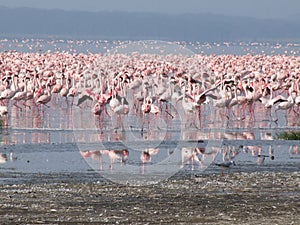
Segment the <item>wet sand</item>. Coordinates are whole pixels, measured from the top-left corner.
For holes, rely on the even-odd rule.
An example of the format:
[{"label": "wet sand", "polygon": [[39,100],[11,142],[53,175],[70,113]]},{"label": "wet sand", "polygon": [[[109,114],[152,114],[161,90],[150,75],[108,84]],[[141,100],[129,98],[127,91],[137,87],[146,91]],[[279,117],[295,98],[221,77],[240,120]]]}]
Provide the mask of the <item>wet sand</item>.
[{"label": "wet sand", "polygon": [[[125,186],[105,181],[95,173],[41,174],[31,174],[31,179],[26,182],[2,184],[0,189],[1,209],[0,207],[1,220],[3,224],[300,224],[300,172],[261,172],[238,172],[192,175],[179,175],[157,184],[148,186]],[[10,176],[17,178],[23,175],[11,172]]]}]

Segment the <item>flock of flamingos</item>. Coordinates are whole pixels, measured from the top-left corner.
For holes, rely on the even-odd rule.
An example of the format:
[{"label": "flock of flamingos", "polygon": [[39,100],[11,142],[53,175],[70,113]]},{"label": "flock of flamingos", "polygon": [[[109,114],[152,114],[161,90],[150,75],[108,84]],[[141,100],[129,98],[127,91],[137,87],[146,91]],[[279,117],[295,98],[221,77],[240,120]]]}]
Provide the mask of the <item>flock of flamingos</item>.
[{"label": "flock of flamingos", "polygon": [[142,54],[137,52],[128,54],[115,53],[106,55],[100,54],[94,54],[75,53],[64,51],[50,52],[34,52],[2,51],[0,55],[0,113],[3,121],[7,121],[12,107],[16,107],[22,110],[30,110],[34,107],[40,108],[44,111],[60,98],[60,104],[66,100],[69,107],[90,107],[91,113],[100,118],[115,115],[120,119],[130,112],[141,118],[150,113],[154,117],[164,113],[172,117],[172,112],[168,109],[168,105],[180,109],[186,119],[194,122],[200,118],[201,111],[208,103],[222,120],[230,118],[238,120],[256,120],[257,112],[263,111],[264,115],[274,122],[278,121],[277,110],[283,110],[287,118],[292,116],[298,120],[300,112],[300,57],[293,55],[253,55],[249,54],[241,55],[211,55],[195,54],[190,56],[171,54]]}]

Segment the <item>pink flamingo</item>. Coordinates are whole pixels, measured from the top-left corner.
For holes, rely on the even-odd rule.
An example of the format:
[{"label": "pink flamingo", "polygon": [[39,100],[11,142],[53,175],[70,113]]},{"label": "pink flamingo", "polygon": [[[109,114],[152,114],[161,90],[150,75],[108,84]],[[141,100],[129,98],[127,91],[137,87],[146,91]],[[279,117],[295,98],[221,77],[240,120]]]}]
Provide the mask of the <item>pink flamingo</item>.
[{"label": "pink flamingo", "polygon": [[45,94],[43,94],[39,97],[36,99],[36,103],[42,105],[49,107],[47,104],[51,101],[51,98],[50,87],[48,84],[46,91],[45,89]]},{"label": "pink flamingo", "polygon": [[19,108],[20,108],[17,104],[18,101],[22,101],[22,100],[24,101],[23,105],[26,106],[25,102],[28,98],[27,96],[28,92],[27,89],[27,83],[26,81],[23,92],[22,90],[21,90],[16,93],[12,98],[12,100],[14,100],[15,101],[13,105],[14,105]]},{"label": "pink flamingo", "polygon": [[[216,100],[214,100],[214,106],[221,109],[226,109],[228,111],[230,104],[233,98],[231,87],[227,85],[225,85],[221,91],[221,93],[220,98],[219,98]],[[226,116],[228,120],[229,118],[229,116],[227,112],[226,111],[223,115],[220,110],[219,113],[221,118],[223,118],[223,116]]]},{"label": "pink flamingo", "polygon": [[[288,97],[285,101],[282,101],[275,106],[275,113],[276,117],[274,121],[277,122],[278,120],[277,111],[280,110],[285,110],[292,109],[295,103],[296,92],[295,94],[294,90]],[[298,114],[296,111],[294,112]],[[287,120],[287,115],[286,118]]]},{"label": "pink flamingo", "polygon": [[12,80],[11,85],[9,85],[9,82],[5,90],[1,92],[0,96],[0,100],[5,100],[9,101],[19,90],[16,78],[13,74],[11,78]]},{"label": "pink flamingo", "polygon": [[67,98],[68,92],[69,94],[70,85],[69,74],[67,74],[65,81],[65,85],[63,85],[59,93],[61,97],[65,97],[67,104],[68,104]]}]

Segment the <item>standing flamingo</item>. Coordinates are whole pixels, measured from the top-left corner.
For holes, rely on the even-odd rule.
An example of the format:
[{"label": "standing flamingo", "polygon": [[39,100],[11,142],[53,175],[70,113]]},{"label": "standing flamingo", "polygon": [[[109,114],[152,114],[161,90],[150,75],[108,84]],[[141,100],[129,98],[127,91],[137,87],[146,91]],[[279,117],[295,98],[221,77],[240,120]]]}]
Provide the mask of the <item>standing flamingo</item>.
[{"label": "standing flamingo", "polygon": [[[178,100],[177,101],[177,102],[181,100],[182,106],[183,112],[184,110],[185,120],[185,128],[187,128],[187,124],[190,120],[192,114],[195,112],[196,108],[199,105],[195,102],[194,102],[193,98],[186,93],[186,86],[184,85],[183,87],[182,94]],[[193,121],[194,122],[190,122],[189,126],[193,125],[192,124],[196,126],[195,122]]]},{"label": "standing flamingo", "polygon": [[51,101],[51,98],[50,87],[48,84],[44,94],[39,97],[36,99],[36,103],[42,105],[49,107],[47,104]]},{"label": "standing flamingo", "polygon": [[[286,100],[287,101],[283,101],[279,103],[275,106],[275,113],[276,117],[274,121],[276,122],[278,121],[278,117],[277,112],[279,110],[285,110],[292,109],[293,105],[294,107],[295,101],[296,93],[293,91]],[[287,121],[287,114],[285,114],[286,116],[286,123]]]},{"label": "standing flamingo", "polygon": [[0,96],[0,100],[6,100],[7,102],[19,91],[18,84],[16,79],[18,78],[13,75],[12,74],[11,80],[12,80],[10,85],[9,83],[9,81],[5,90],[1,92]]},{"label": "standing flamingo", "polygon": [[60,93],[59,91],[61,97],[65,97],[67,103],[68,103],[67,98],[68,92],[69,94],[70,85],[69,74],[67,74],[65,81],[65,85],[63,85],[60,91]]}]

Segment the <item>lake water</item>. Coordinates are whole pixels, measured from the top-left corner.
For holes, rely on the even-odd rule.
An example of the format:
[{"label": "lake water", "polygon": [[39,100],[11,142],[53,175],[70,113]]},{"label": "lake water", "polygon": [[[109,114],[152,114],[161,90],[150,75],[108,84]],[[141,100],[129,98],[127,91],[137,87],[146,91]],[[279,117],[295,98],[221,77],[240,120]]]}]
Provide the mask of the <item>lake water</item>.
[{"label": "lake water", "polygon": [[[22,110],[12,106],[9,118],[9,126],[1,129],[0,139],[1,165],[0,163],[1,183],[19,182],[25,179],[31,179],[29,174],[76,173],[94,173],[100,179],[107,179],[122,183],[142,184],[156,182],[170,177],[178,173],[182,175],[209,173],[217,173],[225,171],[242,172],[265,171],[273,171],[295,172],[300,171],[300,160],[299,141],[276,140],[276,134],[284,131],[295,130],[299,128],[299,117],[290,117],[287,122],[283,113],[279,114],[279,123],[265,119],[264,112],[256,113],[255,122],[248,120],[239,121],[232,117],[226,120],[214,115],[209,106],[204,106],[201,116],[201,123],[197,120],[183,117],[180,107],[169,108],[168,113],[163,113],[158,117],[151,116],[142,118],[130,113],[120,120],[115,116],[110,117],[110,111],[99,120],[98,116],[94,116],[88,107],[68,106],[64,100],[51,102],[50,107],[41,109],[35,108]],[[229,162],[231,159],[236,163],[229,170],[221,168],[214,163]],[[15,174],[23,174],[14,180]]]},{"label": "lake water", "polygon": [[[117,47],[124,46],[134,43],[131,41],[105,40],[80,40],[58,39],[35,39],[31,38],[15,39],[7,39],[3,38],[0,42],[0,48],[4,51],[34,52],[43,52],[50,51],[54,52],[59,51],[65,51],[77,53],[101,53],[105,54]],[[233,42],[213,43],[191,42],[162,42],[163,44],[169,43],[173,45],[175,44],[193,52],[197,54],[234,54],[238,55],[251,54],[262,54],[275,55],[279,54],[290,55],[299,55],[299,49],[300,43],[296,42],[278,42],[274,41],[272,42]],[[152,42],[160,42],[162,41],[154,41]]]},{"label": "lake water", "polygon": [[[275,171],[296,172],[300,171],[300,160],[299,141],[288,141],[276,140],[276,134],[284,131],[299,130],[300,118],[295,115],[286,116],[286,112],[278,112],[279,121],[275,123],[260,106],[255,107],[262,110],[255,113],[255,119],[249,119],[239,120],[232,116],[228,118],[221,118],[213,107],[208,104],[201,111],[200,120],[196,120],[197,114],[190,118],[184,116],[180,106],[172,106],[157,117],[151,116],[137,116],[131,111],[125,118],[110,117],[111,111],[101,118],[95,117],[91,112],[89,107],[82,107],[72,106],[64,100],[56,99],[51,102],[50,107],[39,108],[34,107],[30,110],[26,108],[20,109],[11,105],[8,120],[8,126],[1,128],[0,132],[0,183],[21,182],[25,179],[33,179],[29,174],[76,173],[95,173],[100,179],[104,178],[122,183],[130,182],[134,184],[155,182],[165,179],[178,173],[185,175],[201,173],[214,173],[225,172],[215,164],[234,160],[235,164],[225,171]],[[76,52],[101,52],[105,54],[107,50],[122,42],[99,41],[35,40],[28,39],[18,40],[4,40],[0,43],[3,50],[30,51],[59,51],[64,50]],[[237,43],[207,44],[191,43],[183,44],[197,53],[212,54],[292,54],[299,55],[299,49],[297,44]]]}]

